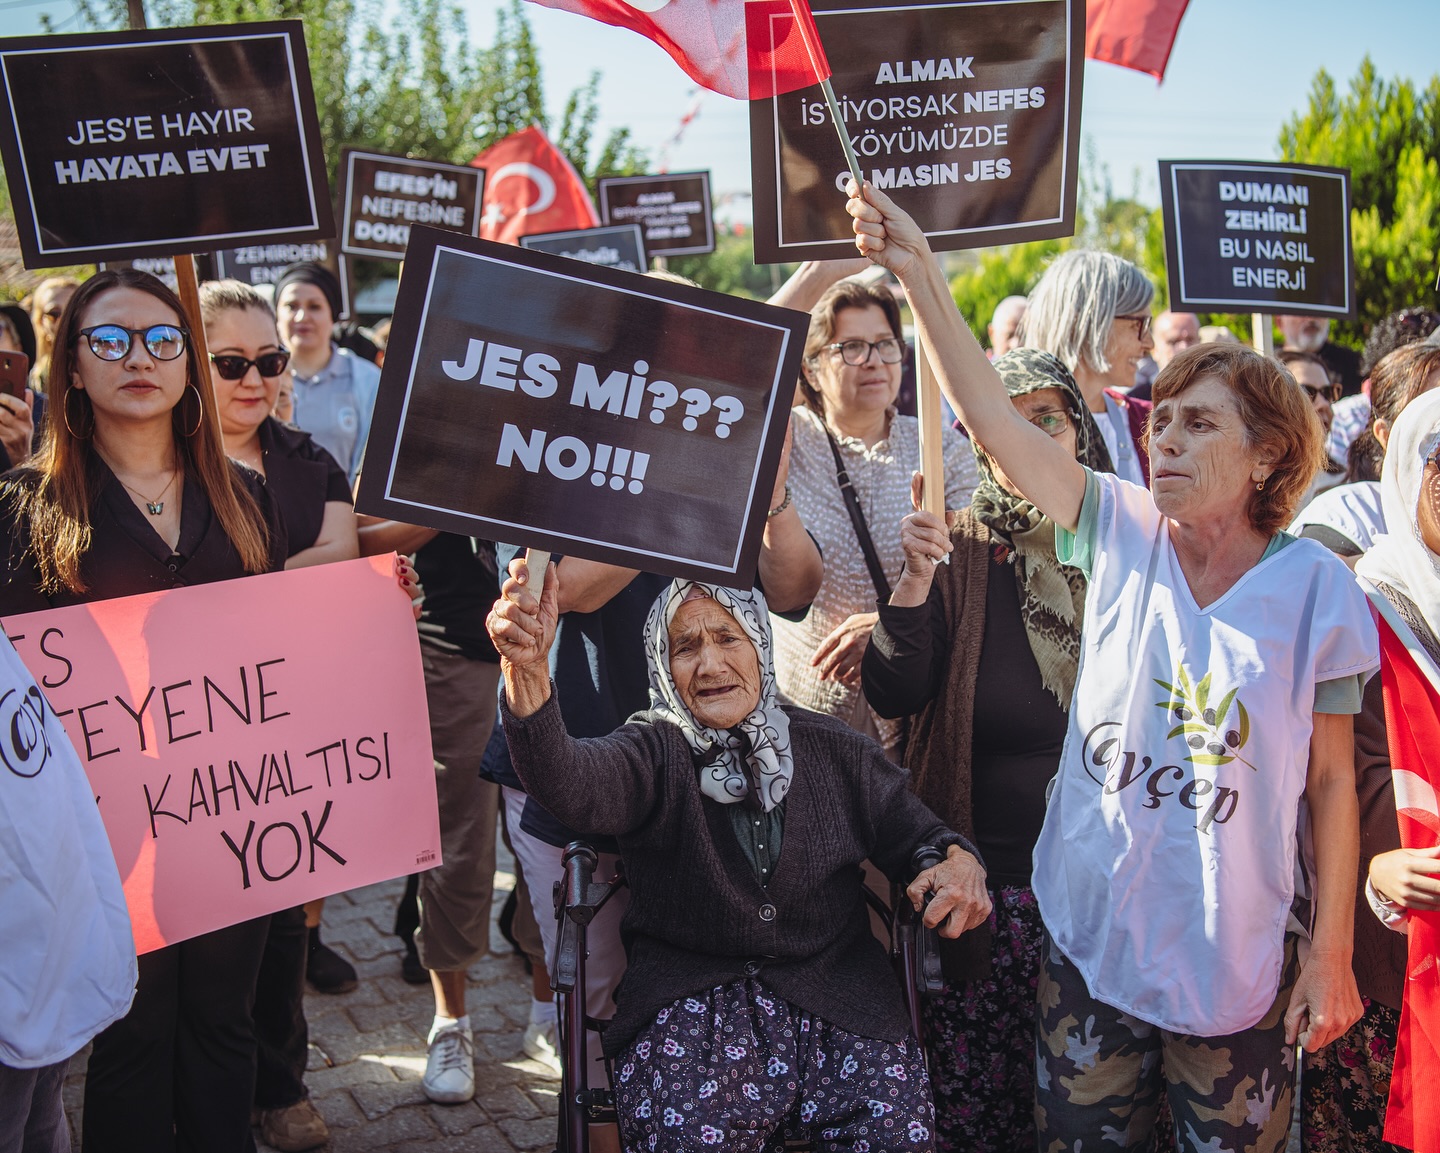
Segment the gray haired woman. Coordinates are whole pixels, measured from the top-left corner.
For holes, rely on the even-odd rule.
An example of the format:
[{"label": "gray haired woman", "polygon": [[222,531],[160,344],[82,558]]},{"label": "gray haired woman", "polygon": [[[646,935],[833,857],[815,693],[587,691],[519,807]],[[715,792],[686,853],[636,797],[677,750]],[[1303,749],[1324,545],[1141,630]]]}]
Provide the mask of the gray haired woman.
[{"label": "gray haired woman", "polygon": [[1146,274],[1129,261],[1109,253],[1082,249],[1065,252],[1054,260],[1030,294],[1029,307],[1022,328],[1023,346],[1049,352],[1069,368],[1099,428],[1112,466],[1099,469],[1136,484],[1149,485],[1149,460],[1141,442],[1152,404],[1126,394],[1134,386],[1138,364],[1153,349],[1151,306],[1155,289]]},{"label": "gray haired woman", "polygon": [[677,579],[655,602],[645,629],[652,706],[607,737],[579,741],[565,732],[547,665],[559,605],[553,569],[537,602],[518,558],[486,625],[502,659],[505,689],[501,710],[512,762],[527,789],[551,814],[583,833],[617,837],[632,896],[622,922],[629,960],[602,1043],[615,1062],[615,1096],[624,1147],[659,1152],[715,1145],[737,1153],[763,1153],[791,1138],[818,1139],[833,1147],[926,1151],[934,1148],[933,1109],[925,1066],[884,951],[870,933],[858,866],[867,858],[898,882],[918,846],[937,845],[947,858],[915,879],[907,893],[916,906],[933,890],[925,921],[952,938],[989,916],[983,869],[967,841],[945,827],[908,788],[905,772],[887,761],[878,746],[834,719],[776,702],[769,615],[762,595]]}]

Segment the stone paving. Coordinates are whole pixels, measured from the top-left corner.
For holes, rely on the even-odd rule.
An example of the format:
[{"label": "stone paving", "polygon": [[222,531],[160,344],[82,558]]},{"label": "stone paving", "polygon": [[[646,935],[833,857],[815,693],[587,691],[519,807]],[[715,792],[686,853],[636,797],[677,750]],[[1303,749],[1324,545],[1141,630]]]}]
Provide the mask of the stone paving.
[{"label": "stone paving", "polygon": [[[431,987],[406,985],[400,977],[401,945],[391,931],[395,909],[404,888],[403,878],[329,898],[324,913],[324,940],[355,964],[361,983],[352,993],[328,996],[306,991],[311,1050],[307,1081],[312,1098],[331,1129],[330,1153],[511,1153],[554,1149],[558,1082],[547,1069],[521,1054],[520,1041],[530,1008],[530,980],[521,961],[492,927],[492,953],[469,969],[468,1007],[476,1046],[477,1095],[473,1102],[452,1106],[434,1105],[425,1098],[420,1083],[425,1063],[425,1039],[435,1011]],[[80,1133],[85,1053],[73,1059],[65,1093],[73,1133]],[[496,911],[515,883],[507,857],[496,877]],[[273,1153],[267,1145],[259,1144],[260,1153]]]}]

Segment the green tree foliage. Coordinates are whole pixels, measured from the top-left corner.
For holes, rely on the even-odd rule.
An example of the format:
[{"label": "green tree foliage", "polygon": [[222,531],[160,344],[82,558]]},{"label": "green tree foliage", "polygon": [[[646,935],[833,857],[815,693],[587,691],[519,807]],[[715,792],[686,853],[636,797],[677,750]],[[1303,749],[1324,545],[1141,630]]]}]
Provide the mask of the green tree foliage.
[{"label": "green tree foliage", "polygon": [[1307,106],[1283,125],[1278,146],[1284,160],[1349,168],[1352,176],[1352,240],[1355,256],[1359,324],[1336,325],[1337,334],[1358,345],[1365,329],[1384,316],[1404,307],[1435,302],[1436,254],[1440,249],[1440,84],[1440,76],[1433,76],[1422,91],[1407,79],[1388,81],[1380,77],[1367,55],[1344,95],[1324,69],[1313,80]]}]

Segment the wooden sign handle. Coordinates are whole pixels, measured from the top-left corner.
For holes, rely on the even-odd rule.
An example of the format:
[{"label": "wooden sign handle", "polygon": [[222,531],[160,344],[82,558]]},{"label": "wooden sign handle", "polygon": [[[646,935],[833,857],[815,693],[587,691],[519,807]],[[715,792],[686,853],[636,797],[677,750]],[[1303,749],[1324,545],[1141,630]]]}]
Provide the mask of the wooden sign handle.
[{"label": "wooden sign handle", "polygon": [[940,391],[923,342],[917,333],[915,343],[917,395],[921,473],[923,479],[922,510],[943,517],[945,510],[945,483],[943,450],[942,445],[943,421]]},{"label": "wooden sign handle", "polygon": [[[551,552],[528,548],[525,554],[525,561],[531,577],[530,589],[538,601],[544,589],[546,575],[551,556]],[[539,583],[536,585],[537,575]]]},{"label": "wooden sign handle", "polygon": [[1260,312],[1252,313],[1252,341],[1254,348],[1264,356],[1273,356],[1275,351],[1272,319],[1270,314]]}]

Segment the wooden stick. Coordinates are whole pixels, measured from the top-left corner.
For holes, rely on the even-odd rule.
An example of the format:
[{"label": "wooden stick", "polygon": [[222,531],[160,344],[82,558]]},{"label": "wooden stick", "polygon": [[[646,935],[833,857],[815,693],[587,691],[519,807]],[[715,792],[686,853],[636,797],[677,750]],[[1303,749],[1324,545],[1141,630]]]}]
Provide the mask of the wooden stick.
[{"label": "wooden stick", "polygon": [[922,340],[917,334],[915,342],[916,363],[917,401],[921,473],[923,481],[922,510],[943,517],[945,510],[945,480],[942,442],[943,424],[940,390]]},{"label": "wooden stick", "polygon": [[527,547],[525,555],[525,560],[530,576],[529,587],[538,602],[544,589],[547,571],[551,556],[550,552]]},{"label": "wooden stick", "polygon": [[199,392],[204,410],[203,419],[210,423],[217,441],[223,446],[223,438],[210,368],[208,349],[199,297],[199,284],[194,257],[188,253],[174,256],[178,294],[185,312],[184,322],[190,333],[189,340],[197,352],[202,368],[201,379],[193,382]]},{"label": "wooden stick", "polygon": [[1274,356],[1274,340],[1272,320],[1271,315],[1263,312],[1252,313],[1252,342],[1255,349],[1263,355],[1268,356]]}]

